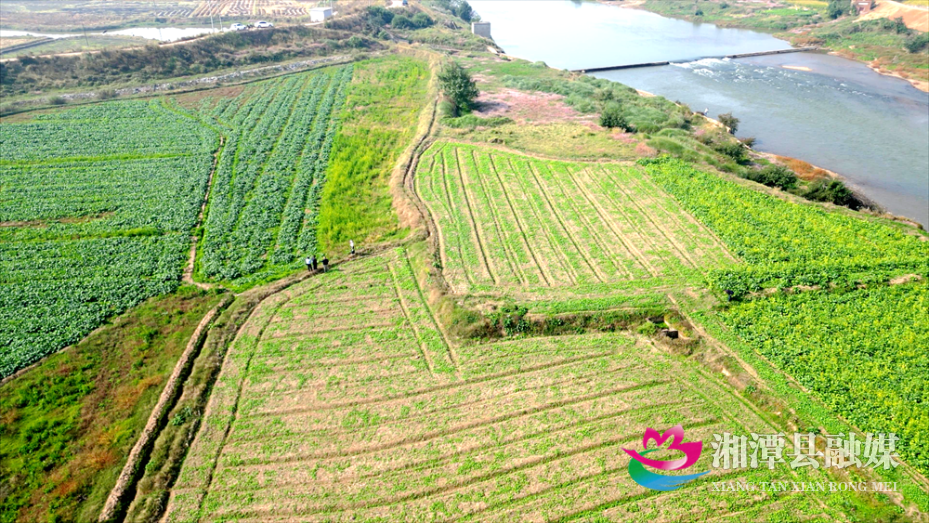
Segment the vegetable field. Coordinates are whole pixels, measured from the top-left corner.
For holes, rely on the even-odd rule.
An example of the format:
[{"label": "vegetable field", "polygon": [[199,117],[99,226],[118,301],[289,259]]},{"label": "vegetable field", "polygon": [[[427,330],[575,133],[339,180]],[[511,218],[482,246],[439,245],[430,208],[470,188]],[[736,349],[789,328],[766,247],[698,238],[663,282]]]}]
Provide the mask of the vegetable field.
[{"label": "vegetable field", "polygon": [[0,173],[0,377],[8,375],[50,353],[79,340],[112,315],[118,314],[146,299],[176,289],[190,243],[189,232],[195,224],[207,184],[218,136],[211,130],[165,109],[158,101],[108,103],[39,116],[26,123],[1,125],[3,155]]},{"label": "vegetable field", "polygon": [[558,287],[581,286],[665,277],[687,280],[705,271],[733,264],[735,260],[710,232],[669,198],[635,166],[547,161],[470,145],[438,142],[420,160],[416,188],[439,226],[445,277],[457,292],[505,287]]},{"label": "vegetable field", "polygon": [[[596,517],[620,521],[689,521],[712,516],[721,521],[790,520],[814,514],[828,520],[844,518],[836,507],[850,496],[797,492],[733,495],[695,487],[657,496],[632,482],[622,448],[636,445],[646,427],[684,423],[688,438],[711,440],[713,432],[778,432],[726,389],[691,365],[666,357],[648,341],[615,332],[461,346],[451,342],[437,326],[404,250],[342,264],[337,270],[309,279],[266,300],[251,317],[232,347],[169,503],[166,521],[436,521],[589,520]],[[761,468],[711,472],[715,480],[769,481],[773,478],[810,481],[822,477],[820,470],[772,471]],[[707,450],[695,468],[706,471],[713,457]]]},{"label": "vegetable field", "polygon": [[925,378],[929,373],[929,288],[925,281],[841,292],[808,292],[791,295],[781,294],[737,304],[723,315],[723,319],[748,344],[797,379],[802,385],[816,394],[832,409],[865,431],[895,433],[901,436],[900,453],[908,462],[924,471],[929,470],[929,442],[926,431],[929,426],[929,386]]},{"label": "vegetable field", "polygon": [[352,66],[345,66],[316,72],[289,76],[259,83],[234,99],[221,100],[208,110],[205,120],[217,122],[226,138],[214,177],[204,228],[205,233],[199,254],[198,272],[209,279],[232,281],[278,266],[287,265],[316,250],[316,226],[315,215],[334,137],[338,131],[338,118],[352,74]]},{"label": "vegetable field", "polygon": [[719,290],[730,289],[738,296],[768,288],[829,284],[852,285],[858,283],[885,282],[896,276],[911,274],[929,275],[929,242],[925,234],[900,225],[824,209],[815,205],[788,202],[696,169],[680,160],[658,159],[643,162],[651,178],[719,236],[731,250],[748,263],[711,272],[709,280]]}]

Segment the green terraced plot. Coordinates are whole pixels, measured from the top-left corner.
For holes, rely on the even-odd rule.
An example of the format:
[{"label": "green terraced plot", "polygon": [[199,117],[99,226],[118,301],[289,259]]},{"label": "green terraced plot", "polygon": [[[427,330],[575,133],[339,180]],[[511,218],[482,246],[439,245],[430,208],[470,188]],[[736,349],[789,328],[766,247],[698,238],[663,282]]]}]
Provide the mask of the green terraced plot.
[{"label": "green terraced plot", "polygon": [[[815,514],[820,522],[844,519],[838,508],[845,494],[823,499],[822,493],[754,493],[750,495],[712,493],[706,483],[659,496],[631,482],[622,448],[638,445],[644,428],[684,424],[689,438],[712,441],[714,432],[773,433],[779,432],[723,386],[685,362],[666,357],[648,341],[617,333],[535,338],[461,346],[448,343],[426,305],[404,250],[343,264],[337,271],[311,278],[268,299],[253,314],[229,352],[201,426],[170,499],[167,522],[206,521],[495,521],[585,519],[594,514],[621,521],[688,520],[714,517],[721,521],[745,521],[776,517],[784,521]],[[778,469],[714,470],[708,478],[738,481],[823,480],[821,471]],[[696,468],[709,470],[713,454],[707,449]]]},{"label": "green terraced plot", "polygon": [[443,269],[447,280],[456,292],[508,288],[569,287],[661,278],[677,281],[692,280],[706,270],[726,266],[736,261],[717,239],[647,178],[637,167],[603,163],[572,163],[540,160],[486,148],[442,142],[433,145],[421,158],[417,175],[417,189],[437,223],[441,240]]}]

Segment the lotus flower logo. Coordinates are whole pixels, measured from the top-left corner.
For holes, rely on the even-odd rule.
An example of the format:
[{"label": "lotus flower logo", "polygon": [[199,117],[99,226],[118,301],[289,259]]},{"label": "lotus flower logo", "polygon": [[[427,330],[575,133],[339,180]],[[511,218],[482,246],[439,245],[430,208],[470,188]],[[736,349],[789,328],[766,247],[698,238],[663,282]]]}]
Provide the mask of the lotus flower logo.
[{"label": "lotus flower logo", "polygon": [[[633,459],[629,465],[629,473],[634,481],[644,487],[655,490],[668,491],[676,490],[686,483],[708,473],[710,471],[688,475],[680,475],[668,476],[654,473],[646,470],[645,465],[665,471],[686,469],[696,463],[702,452],[702,441],[684,442],[684,428],[679,424],[662,433],[647,427],[642,440],[643,450],[640,454],[637,450],[622,449]],[[643,456],[661,449],[662,445],[671,437],[673,438],[667,450],[677,450],[684,453],[684,457],[676,460],[669,461],[653,460]],[[655,448],[648,449],[649,440],[655,441]]]}]

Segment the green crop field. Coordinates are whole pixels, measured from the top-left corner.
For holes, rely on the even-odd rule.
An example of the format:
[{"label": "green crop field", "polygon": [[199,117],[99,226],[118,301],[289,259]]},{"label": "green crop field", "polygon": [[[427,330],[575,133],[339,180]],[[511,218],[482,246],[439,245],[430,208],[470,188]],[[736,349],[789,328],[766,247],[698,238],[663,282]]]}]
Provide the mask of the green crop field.
[{"label": "green crop field", "polygon": [[665,277],[689,280],[710,269],[722,267],[736,262],[724,246],[705,228],[667,196],[635,166],[547,161],[461,144],[439,142],[421,157],[416,188],[439,225],[444,273],[452,288],[459,292],[512,286],[528,288],[578,286]]},{"label": "green crop field", "polygon": [[[738,497],[710,492],[707,486],[659,497],[630,481],[621,447],[634,447],[645,427],[684,424],[689,438],[711,440],[714,433],[778,432],[762,416],[697,368],[668,357],[646,339],[618,333],[528,339],[460,346],[439,331],[404,249],[352,263],[281,292],[261,305],[230,349],[201,430],[193,444],[169,504],[167,521],[448,520],[488,521],[585,519],[594,514],[621,521],[683,520],[712,516],[728,522],[778,517],[785,522],[800,514],[818,514],[820,521],[842,519],[841,498],[831,497],[824,503],[809,493],[760,494]],[[714,472],[714,480],[770,481],[777,473],[765,468]],[[818,470],[800,469],[788,473],[792,480],[812,481],[823,477]],[[712,457],[705,451],[696,469],[707,470]]]},{"label": "green crop field", "polygon": [[338,116],[352,72],[352,66],[316,73],[296,75],[265,82],[253,87],[235,99],[219,102],[209,112],[224,129],[227,140],[222,150],[212,186],[198,268],[202,275],[209,279],[234,280],[274,265],[286,265],[315,249],[314,213],[307,214],[306,209],[314,207],[327,166],[333,139],[338,129]]},{"label": "green crop field", "polygon": [[0,164],[0,339],[0,376],[5,376],[66,345],[77,342],[107,318],[120,313],[150,297],[176,289],[190,244],[189,232],[194,225],[207,186],[217,134],[189,119],[172,113],[157,102],[117,102],[37,116],[29,122],[2,125],[3,158]]},{"label": "green crop field", "polygon": [[741,338],[821,397],[826,404],[856,425],[869,432],[895,433],[901,436],[900,453],[913,465],[925,470],[929,469],[929,442],[926,438],[926,429],[929,425],[929,386],[924,378],[929,370],[929,315],[929,286],[922,282],[840,292],[810,292],[791,295],[777,295],[738,304],[723,315],[725,322],[733,327]]},{"label": "green crop field", "polygon": [[[145,102],[113,102],[40,115],[26,122],[2,125],[3,158],[0,162],[0,348],[0,376],[6,376],[48,354],[77,341],[107,319],[151,297],[176,289],[191,248],[191,232],[198,237],[193,275],[200,280],[225,282],[239,289],[299,270],[303,257],[319,251],[316,233],[322,228],[325,245],[389,235],[397,228],[387,189],[388,173],[411,137],[423,100],[428,72],[422,62],[408,58],[390,57],[350,66],[334,67],[253,83],[233,97],[205,96],[195,108],[185,108],[168,98]],[[203,223],[194,231],[205,198]],[[351,82],[356,67],[361,83]],[[330,153],[336,158],[329,173]]]},{"label": "green crop field", "polygon": [[693,168],[685,162],[664,159],[642,162],[653,180],[720,237],[730,249],[748,263],[711,272],[709,280],[718,290],[730,289],[738,296],[768,288],[837,284],[846,285],[888,281],[894,277],[909,274],[929,276],[929,237],[923,232],[898,224],[824,209],[820,206],[788,202]]}]

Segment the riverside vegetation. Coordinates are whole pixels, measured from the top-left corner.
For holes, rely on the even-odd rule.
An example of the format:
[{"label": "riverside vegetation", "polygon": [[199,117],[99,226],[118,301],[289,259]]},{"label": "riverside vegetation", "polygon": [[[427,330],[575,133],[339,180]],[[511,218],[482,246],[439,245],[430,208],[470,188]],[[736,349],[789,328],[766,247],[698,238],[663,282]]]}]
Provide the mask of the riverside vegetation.
[{"label": "riverside vegetation", "polygon": [[[2,520],[95,519],[179,350],[224,287],[240,293],[212,329],[154,450],[140,462],[140,478],[119,517],[129,521],[211,521],[273,518],[682,521],[709,516],[724,520],[917,520],[929,510],[925,391],[918,379],[925,371],[928,236],[907,224],[800,197],[826,189],[754,154],[721,127],[662,97],[645,97],[624,86],[478,51],[461,27],[460,4],[412,5],[406,17],[429,16],[430,27],[396,29],[382,20],[377,30],[389,35],[433,31],[440,51],[377,40],[395,52],[345,65],[150,101],[114,101],[38,114],[2,125],[4,144],[16,143],[17,156],[0,164],[14,182],[16,203],[3,219],[2,248],[21,253],[55,241],[165,240],[164,272],[142,272],[148,259],[118,254],[127,271],[107,257],[87,258],[79,267],[111,302],[86,301],[97,317],[68,327],[77,339],[101,324],[100,331],[0,386],[0,470],[4,470]],[[897,432],[901,466],[893,470],[801,468],[712,469],[710,481],[896,481],[895,497],[869,492],[715,494],[699,482],[669,494],[646,490],[630,481],[621,447],[635,445],[645,427],[665,427],[683,423],[689,439],[712,441],[714,433]],[[456,104],[460,115],[440,114],[441,66],[454,61],[467,95]],[[137,299],[107,280],[118,277],[162,295],[117,317],[116,299]],[[338,260],[329,272],[305,277],[299,259],[310,250]],[[137,160],[160,174],[119,183]],[[29,338],[6,301],[7,336]],[[51,314],[58,295],[38,296],[34,315]],[[73,140],[75,129],[115,136],[109,140]],[[191,279],[218,292],[178,286],[185,268]],[[4,348],[12,371],[32,361]],[[362,244],[361,257],[343,258],[349,238]],[[178,131],[141,142],[155,124]],[[60,336],[32,360],[70,342]],[[707,448],[696,467],[711,470],[712,453]],[[349,21],[367,26],[376,9]],[[658,335],[661,328],[679,331],[674,341]],[[13,275],[38,270],[21,263]],[[60,277],[72,268],[43,269]]]}]

